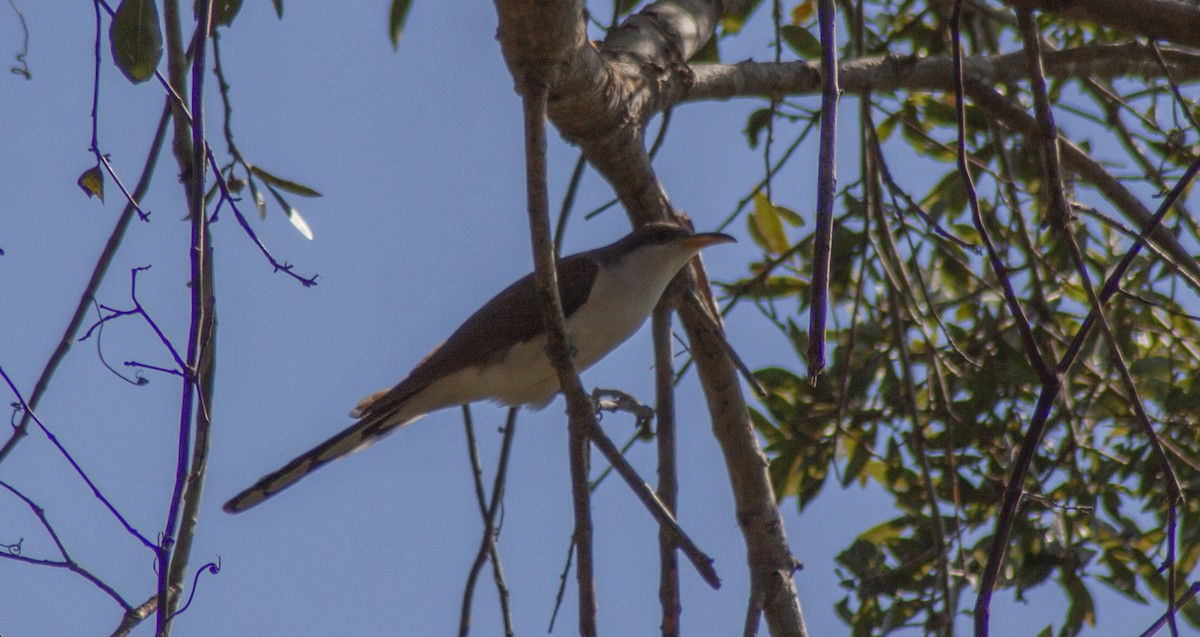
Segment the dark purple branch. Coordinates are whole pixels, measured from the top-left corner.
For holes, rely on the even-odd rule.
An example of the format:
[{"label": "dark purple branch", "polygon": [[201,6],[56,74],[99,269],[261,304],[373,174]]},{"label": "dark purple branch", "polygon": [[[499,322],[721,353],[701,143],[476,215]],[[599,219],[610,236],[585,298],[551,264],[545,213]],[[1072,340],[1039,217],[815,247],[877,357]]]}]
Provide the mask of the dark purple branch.
[{"label": "dark purple branch", "polygon": [[[294,265],[277,261],[251,228],[236,204],[236,198],[229,192],[226,181],[220,170],[210,147],[204,145],[205,151],[214,173],[214,178],[220,189],[223,201],[228,201],[233,209],[239,224],[267,259],[275,271],[281,271],[297,280],[305,287],[315,286],[318,274],[307,279],[293,272]],[[156,70],[155,75],[167,95],[191,123],[193,117],[184,100],[172,89],[168,80],[161,72]],[[104,0],[95,0],[111,16],[115,12]],[[189,57],[195,54],[196,44],[198,37],[193,37],[192,47],[188,52]],[[99,47],[97,43],[97,62],[99,59]]]},{"label": "dark purple branch", "polygon": [[198,582],[201,575],[206,572],[213,574],[219,574],[221,567],[219,555],[216,563],[210,562],[199,568],[194,574],[193,583],[187,602],[180,608],[176,612],[172,613],[170,619],[173,619],[186,611],[191,604],[198,587]]},{"label": "dark purple branch", "polygon": [[151,370],[181,377],[184,377],[183,372],[175,369],[171,369],[143,363],[135,361],[126,361],[123,366]]},{"label": "dark purple branch", "polygon": [[133,608],[114,589],[71,558],[65,546],[46,516],[44,510],[29,498],[12,486],[0,480],[0,487],[4,488],[21,500],[29,507],[51,538],[62,557],[62,561],[48,560],[25,557],[15,553],[3,552],[0,556],[31,564],[48,566],[67,569],[85,578],[111,597],[127,612]]},{"label": "dark purple branch", "polygon": [[[112,231],[92,271],[91,276],[61,337],[57,346],[44,367],[28,399],[31,407],[36,409],[56,370],[70,348],[86,314],[88,304],[92,302],[101,282],[104,278],[120,244],[136,209],[132,203],[127,202]],[[141,198],[148,190],[163,142],[170,111],[170,104],[166,103],[161,116],[139,180],[134,189],[135,198]],[[29,419],[27,414],[22,419],[8,440],[0,450],[0,463],[4,460],[16,445],[27,433]]]},{"label": "dark purple branch", "polygon": [[117,310],[105,305],[100,305],[101,309],[111,313],[103,317],[91,326],[83,336],[77,339],[81,342],[86,340],[101,326],[108,321],[122,316],[137,315],[141,316],[156,334],[160,341],[170,353],[177,366],[178,372],[158,369],[179,375],[183,375],[183,370],[187,369],[186,365],[173,345],[153,319],[148,314],[138,299],[136,289],[138,272],[149,270],[151,266],[142,266],[131,269],[131,298],[134,304],[134,310]]},{"label": "dark purple branch", "polygon": [[221,192],[221,199],[228,202],[233,211],[238,223],[260,251],[266,258],[275,271],[281,271],[295,279],[305,287],[314,286],[319,275],[315,275],[309,278],[305,278],[293,272],[293,265],[277,261],[255,233],[242,213],[236,203],[237,199],[228,189],[228,185],[220,170],[211,148],[208,148],[207,153],[209,163],[214,174],[215,180]]},{"label": "dark purple branch", "polygon": [[[190,535],[191,527],[180,523],[191,476],[193,419],[199,429],[201,419],[195,413],[195,401],[199,390],[197,379],[206,348],[212,316],[210,251],[204,193],[207,144],[205,134],[203,96],[207,43],[211,20],[211,0],[200,0],[196,7],[197,27],[192,40],[191,82],[190,157],[183,157],[183,131],[176,129],[178,162],[186,167],[185,189],[190,217],[190,259],[191,315],[181,397],[175,480],[159,553],[157,632],[164,635],[168,632],[178,594],[172,575],[186,564],[187,554],[179,555],[174,551],[178,533]],[[168,51],[174,84],[184,86],[181,70],[184,54],[178,42],[179,26],[178,7],[170,5],[167,9]],[[184,560],[177,565],[172,562],[177,559]]]},{"label": "dark purple branch", "polygon": [[808,381],[814,385],[825,364],[825,328],[828,310],[828,291],[833,225],[833,208],[836,190],[836,133],[839,91],[835,21],[836,11],[833,0],[820,0],[818,4],[819,26],[821,44],[822,98],[819,139],[818,185],[812,280],[810,291],[810,317],[808,359]]},{"label": "dark purple branch", "polygon": [[157,550],[157,546],[134,528],[116,509],[113,505],[101,492],[71,455],[59,441],[31,410],[19,391],[0,365],[0,375],[18,400],[21,408],[43,432],[60,453],[71,465],[92,491],[95,497],[103,503],[113,515],[125,528],[128,533],[139,539],[144,546],[153,550]]},{"label": "dark purple branch", "polygon": [[[1058,142],[1058,132],[1054,119],[1041,59],[1040,38],[1033,15],[1030,11],[1018,10],[1017,17],[1030,72],[1030,89],[1033,95],[1040,142],[1044,179],[1050,194],[1052,226],[1057,230],[1068,250],[1092,309],[1090,313],[1096,315],[1111,359],[1125,388],[1127,399],[1163,471],[1168,488],[1170,515],[1173,524],[1173,506],[1183,498],[1179,483],[1165,450],[1152,424],[1115,336],[1103,312],[1103,303],[1096,294],[1081,251],[1068,224],[1070,212],[1063,182]],[[1172,544],[1168,549],[1171,578],[1168,584],[1169,596],[1174,598],[1174,548]],[[1172,620],[1173,635],[1175,626]]]},{"label": "dark purple branch", "polygon": [[1191,601],[1200,591],[1200,582],[1194,582],[1179,600],[1170,609],[1145,631],[1139,637],[1153,637],[1163,625],[1167,623],[1174,614],[1187,603]]}]

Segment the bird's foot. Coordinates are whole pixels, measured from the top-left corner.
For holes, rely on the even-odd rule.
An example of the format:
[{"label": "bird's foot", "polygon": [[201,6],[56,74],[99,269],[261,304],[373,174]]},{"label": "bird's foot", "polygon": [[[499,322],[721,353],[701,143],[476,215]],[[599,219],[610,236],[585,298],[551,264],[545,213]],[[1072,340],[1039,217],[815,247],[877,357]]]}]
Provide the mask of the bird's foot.
[{"label": "bird's foot", "polygon": [[635,415],[639,438],[650,439],[655,435],[651,426],[655,413],[654,408],[640,403],[635,397],[621,390],[600,388],[595,388],[592,393],[592,399],[597,411],[597,418],[601,419],[603,411],[624,411]]}]

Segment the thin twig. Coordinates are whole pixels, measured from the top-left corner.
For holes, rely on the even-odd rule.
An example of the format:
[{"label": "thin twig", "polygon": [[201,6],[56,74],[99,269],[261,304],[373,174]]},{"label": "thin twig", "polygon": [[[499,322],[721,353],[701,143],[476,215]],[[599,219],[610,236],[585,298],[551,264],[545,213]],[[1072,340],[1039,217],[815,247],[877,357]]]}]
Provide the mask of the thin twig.
[{"label": "thin twig", "polygon": [[560,210],[554,233],[554,244],[557,255],[561,255],[563,241],[564,241],[567,222],[570,216],[586,164],[586,156],[581,151],[576,162],[560,207]]},{"label": "thin twig", "polygon": [[1183,606],[1191,601],[1200,591],[1200,582],[1194,582],[1178,601],[1153,624],[1145,631],[1139,637],[1153,637]]},{"label": "thin twig", "polygon": [[[469,404],[464,404],[462,408],[465,428],[468,441],[468,454],[472,470],[472,476],[481,517],[486,522],[489,505],[484,489],[482,470],[475,438],[473,421]],[[489,552],[489,558],[493,567],[493,579],[497,588],[498,598],[506,635],[514,634],[509,591],[502,565],[498,547],[493,539]],[[516,408],[513,408],[509,415],[511,425],[515,425]],[[493,522],[494,536],[499,537],[499,522]]]},{"label": "thin twig", "polygon": [[592,443],[630,487],[634,493],[660,525],[660,529],[669,532],[673,537],[673,541],[689,560],[704,580],[714,589],[720,588],[720,580],[713,566],[713,560],[702,551],[680,527],[674,517],[664,506],[647,484],[624,458],[616,446],[593,420],[587,433]]},{"label": "thin twig", "polygon": [[496,526],[497,513],[503,500],[510,451],[515,434],[517,408],[511,408],[508,413],[490,502],[483,492],[480,467],[473,427],[468,407],[464,405],[464,425],[467,432],[471,463],[475,481],[477,498],[484,524],[480,547],[469,573],[464,589],[460,618],[459,635],[463,637],[469,634],[470,626],[472,598],[477,579],[484,563],[490,555],[500,593],[500,602],[505,628],[504,634],[511,637],[514,633],[507,591],[500,565],[496,539],[498,532]]},{"label": "thin twig", "polygon": [[1178,108],[1184,115],[1188,121],[1197,132],[1200,132],[1200,124],[1193,112],[1193,108],[1183,96],[1179,86],[1172,74],[1169,66],[1164,58],[1156,40],[1151,40],[1149,44],[1157,62],[1163,72],[1165,78],[1170,86]]},{"label": "thin twig", "polygon": [[[55,350],[47,361],[28,399],[29,411],[24,412],[19,423],[8,440],[0,450],[0,464],[5,459],[16,445],[27,433],[32,411],[36,410],[49,386],[57,369],[69,350],[101,283],[104,279],[120,245],[136,209],[132,202],[127,202],[93,268],[91,276],[81,294],[75,310],[64,331]],[[140,199],[148,191],[163,143],[170,111],[169,101],[164,107],[140,177],[133,191],[134,199]]]},{"label": "thin twig", "polygon": [[150,596],[147,601],[135,608],[128,610],[124,615],[121,622],[114,631],[111,637],[125,637],[142,622],[157,610],[157,594]]},{"label": "thin twig", "polygon": [[93,1],[96,28],[94,50],[93,97],[91,116],[92,125],[90,150],[96,159],[97,166],[103,166],[105,170],[112,178],[129,204],[133,206],[142,221],[149,222],[149,214],[142,210],[137,202],[137,197],[130,193],[109,161],[108,156],[100,151],[98,139],[98,115],[102,36],[100,3]]},{"label": "thin twig", "polygon": [[1181,487],[1159,438],[1154,429],[1111,327],[1103,311],[1103,305],[1094,288],[1080,249],[1069,227],[1070,209],[1065,195],[1057,140],[1058,134],[1051,109],[1039,48],[1039,35],[1031,12],[1019,10],[1017,16],[1027,55],[1036,116],[1039,123],[1043,168],[1050,195],[1051,225],[1056,228],[1070,255],[1092,308],[1090,314],[1097,317],[1110,355],[1126,392],[1127,398],[1161,468],[1168,485],[1169,507],[1183,498]]},{"label": "thin twig", "polygon": [[549,90],[542,75],[532,71],[529,76],[521,78],[523,99],[526,148],[526,172],[529,219],[539,303],[547,336],[547,353],[554,367],[568,405],[569,427],[568,437],[574,510],[579,612],[579,631],[582,637],[594,637],[596,633],[596,608],[588,468],[589,451],[587,437],[589,425],[598,428],[590,399],[581,385],[567,341],[561,301],[559,296],[553,244],[550,234],[546,174],[546,138],[545,133],[546,107]]},{"label": "thin twig", "polygon": [[25,58],[29,52],[29,32],[23,12],[17,7],[15,0],[8,0],[9,5],[17,16],[20,25],[23,33],[23,37],[22,50],[14,56],[19,66],[14,66],[10,67],[10,72],[22,76],[27,80],[32,80],[32,75]]},{"label": "thin twig", "polygon": [[[656,494],[669,513],[677,514],[678,484],[676,453],[676,418],[674,386],[671,317],[672,310],[668,301],[664,300],[659,302],[652,315],[652,328],[654,348],[657,426],[657,472],[658,482]],[[665,528],[659,528],[660,569],[659,596],[662,620],[660,625],[663,637],[677,637],[680,633],[681,604],[678,565],[675,544]]]},{"label": "thin twig", "polygon": [[109,585],[76,562],[69,554],[64,544],[46,516],[44,509],[14,487],[0,480],[0,487],[4,488],[26,504],[35,515],[54,543],[62,559],[61,561],[47,560],[26,557],[9,551],[0,551],[0,557],[38,565],[65,568],[83,577],[112,598],[127,612],[131,610],[130,604]]},{"label": "thin twig", "polygon": [[84,481],[92,491],[93,495],[103,504],[122,525],[128,533],[138,539],[143,545],[152,550],[157,550],[157,545],[135,529],[103,494],[57,438],[34,413],[4,370],[0,365],[0,376],[8,386],[16,398],[23,412],[28,415],[50,441]]},{"label": "thin twig", "polygon": [[[1097,320],[1094,311],[1089,311],[1057,365],[1055,374],[1043,387],[1029,425],[1019,447],[1005,491],[987,560],[979,581],[979,593],[975,606],[975,633],[977,637],[987,637],[991,597],[1002,567],[1009,536],[1015,520],[1016,511],[1022,498],[1024,481],[1044,432],[1051,408],[1063,386],[1058,374],[1067,375],[1074,365]],[[1101,306],[1117,292],[1126,272],[1151,234],[1159,228],[1163,219],[1188,188],[1200,169],[1200,158],[1196,159],[1179,179],[1168,195],[1162,200],[1157,211],[1145,225],[1125,256],[1109,274],[1098,295]]]},{"label": "thin twig", "polygon": [[219,574],[221,567],[219,555],[217,562],[210,562],[199,568],[194,575],[191,591],[185,604],[171,615],[172,620],[186,611],[190,606],[198,589],[198,584],[200,576],[206,572],[213,574]]}]

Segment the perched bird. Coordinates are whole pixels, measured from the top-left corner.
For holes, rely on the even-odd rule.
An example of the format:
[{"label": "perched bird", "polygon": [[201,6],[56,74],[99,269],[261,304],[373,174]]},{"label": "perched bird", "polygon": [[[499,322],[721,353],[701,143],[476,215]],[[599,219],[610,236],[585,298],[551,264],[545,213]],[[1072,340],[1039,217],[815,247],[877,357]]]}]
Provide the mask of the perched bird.
[{"label": "perched bird", "polygon": [[[545,407],[560,389],[558,378],[545,352],[547,340],[538,304],[534,276],[530,274],[515,282],[485,304],[393,388],[364,397],[350,414],[357,422],[263,478],[227,502],[223,510],[234,514],[254,506],[329,462],[369,446],[386,435],[435,410],[486,399],[508,406]],[[671,223],[650,223],[609,245],[560,259],[557,268],[559,289],[569,337],[579,371],[591,366],[632,335],[643,324],[676,273],[705,246],[735,241],[731,236],[718,233],[696,233]]]}]

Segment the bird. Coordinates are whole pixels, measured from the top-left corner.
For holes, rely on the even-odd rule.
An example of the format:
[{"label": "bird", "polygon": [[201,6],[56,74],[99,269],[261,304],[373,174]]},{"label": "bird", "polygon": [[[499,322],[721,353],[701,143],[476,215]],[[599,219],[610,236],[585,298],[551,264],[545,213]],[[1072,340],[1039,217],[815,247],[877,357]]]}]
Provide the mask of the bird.
[{"label": "bird", "polygon": [[[533,273],[508,286],[468,318],[447,340],[433,350],[394,387],[365,396],[349,414],[356,422],[263,478],[228,501],[222,509],[233,514],[249,509],[302,479],[329,462],[365,448],[432,411],[484,400],[512,407],[527,406],[541,410],[560,391],[559,379],[545,352],[547,341]],[[578,370],[585,370],[637,332],[677,273],[706,246],[736,241],[732,236],[716,232],[696,233],[675,223],[655,222],[642,225],[612,244],[561,258],[557,263],[558,283],[569,343]]]}]

